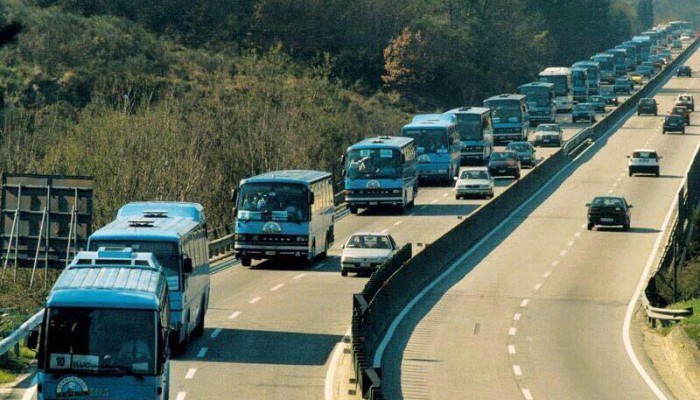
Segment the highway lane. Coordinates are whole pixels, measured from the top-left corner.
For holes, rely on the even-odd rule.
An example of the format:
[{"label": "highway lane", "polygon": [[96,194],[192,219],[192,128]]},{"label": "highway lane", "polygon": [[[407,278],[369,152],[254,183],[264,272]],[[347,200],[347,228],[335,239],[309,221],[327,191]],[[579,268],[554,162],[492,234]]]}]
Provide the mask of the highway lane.
[{"label": "highway lane", "polygon": [[[171,397],[177,399],[232,398],[263,398],[268,399],[323,398],[325,377],[333,348],[349,330],[352,294],[361,291],[367,277],[340,277],[338,260],[341,244],[353,233],[359,231],[389,231],[399,243],[414,242],[414,251],[422,250],[416,243],[430,243],[459,223],[460,219],[475,210],[484,200],[455,200],[452,187],[421,187],[415,207],[402,216],[391,210],[365,210],[356,215],[345,215],[336,225],[336,244],[329,252],[329,258],[310,266],[273,264],[269,262],[259,263],[252,269],[235,266],[212,276],[212,296],[204,335],[192,343],[183,354],[174,358],[171,367]],[[587,125],[563,123],[566,139]],[[514,181],[500,178],[496,185],[496,196]],[[538,157],[549,157],[557,148],[538,148]],[[570,120],[570,116],[563,116],[562,120]]]},{"label": "highway lane", "polygon": [[[564,174],[527,207],[520,211],[486,245],[478,249],[445,281],[437,285],[411,313],[411,317],[403,322],[382,361],[387,398],[424,399],[504,398],[567,399],[651,399],[656,398],[630,361],[623,344],[622,332],[626,308],[634,292],[680,182],[699,142],[700,128],[692,125],[685,136],[674,134],[661,135],[662,117],[634,116],[597,151],[591,149],[579,159],[575,168]],[[594,195],[623,194],[634,206],[631,233],[614,230],[586,231],[585,205]],[[627,177],[625,156],[634,148],[655,147],[663,157],[661,177]],[[671,107],[676,95],[686,92],[700,96],[698,79],[672,78],[657,95],[662,116]],[[650,374],[654,374],[634,336],[635,352]],[[700,55],[695,54],[688,63],[696,71],[700,66]]]}]

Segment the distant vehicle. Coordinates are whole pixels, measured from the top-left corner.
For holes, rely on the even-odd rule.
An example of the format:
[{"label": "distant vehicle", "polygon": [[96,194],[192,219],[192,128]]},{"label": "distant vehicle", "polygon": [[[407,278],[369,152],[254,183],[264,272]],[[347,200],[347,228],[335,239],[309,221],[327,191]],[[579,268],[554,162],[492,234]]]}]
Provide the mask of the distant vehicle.
[{"label": "distant vehicle", "polygon": [[535,166],[536,162],[535,155],[536,151],[533,146],[528,142],[526,141],[510,142],[506,147],[506,151],[512,151],[516,153],[519,161],[522,167],[527,166],[531,168]]},{"label": "distant vehicle", "polygon": [[487,198],[492,198],[494,195],[494,189],[493,180],[486,167],[472,167],[461,170],[460,177],[456,178],[455,191],[455,198],[458,200],[468,196],[479,196]]},{"label": "distant vehicle", "polygon": [[561,128],[559,124],[553,123],[555,124],[540,124],[535,131],[535,135],[534,146],[555,146],[560,147],[563,143],[563,133]]},{"label": "distant vehicle", "polygon": [[460,167],[460,157],[461,148],[460,135],[457,123],[443,119],[437,119],[411,123],[404,126],[401,131],[401,136],[414,139],[417,158],[417,168],[419,180],[432,181],[452,182],[453,177],[457,175]]},{"label": "distant vehicle", "polygon": [[637,66],[636,72],[641,75],[645,77],[650,78],[655,75],[656,71],[656,69],[653,62],[648,61],[644,61],[646,62],[642,62],[639,66]]},{"label": "distant vehicle", "polygon": [[341,257],[341,276],[347,276],[349,272],[358,272],[372,271],[377,269],[394,255],[399,249],[393,237],[389,233],[359,232],[351,235],[347,242],[342,246],[343,249]]},{"label": "distant vehicle", "polygon": [[671,115],[678,115],[682,116],[685,120],[685,125],[689,125],[691,124],[690,119],[690,110],[685,106],[673,106],[670,112]]},{"label": "distant vehicle", "polygon": [[520,94],[526,95],[530,119],[530,126],[535,126],[540,123],[554,123],[556,120],[556,112],[557,110],[555,102],[556,98],[555,85],[547,82],[534,82],[519,86],[518,90]]},{"label": "distant vehicle", "polygon": [[634,83],[630,79],[626,77],[618,77],[615,81],[613,88],[615,93],[623,93],[630,94],[634,87]]},{"label": "distant vehicle", "polygon": [[629,176],[640,173],[653,174],[658,177],[660,174],[660,168],[659,161],[662,157],[659,156],[655,150],[645,149],[641,149],[632,151],[632,154],[627,156],[628,160],[628,172]]},{"label": "distant vehicle", "polygon": [[691,112],[694,112],[694,98],[692,95],[686,94],[682,94],[677,97],[675,104],[677,106],[684,106],[688,108]]},{"label": "distant vehicle", "polygon": [[614,56],[615,72],[616,76],[623,76],[627,73],[628,69],[627,52],[625,49],[621,49],[613,48],[614,49],[609,49],[604,52]]},{"label": "distant vehicle", "polygon": [[176,349],[186,343],[191,337],[201,335],[204,329],[204,322],[210,299],[210,289],[209,252],[207,234],[207,227],[204,209],[200,204],[179,202],[133,202],[120,208],[114,221],[93,233],[89,238],[87,250],[96,251],[100,248],[125,247],[131,248],[135,251],[153,253],[163,267],[168,284],[170,308],[171,330],[170,345]]},{"label": "distant vehicle", "polygon": [[619,101],[617,95],[609,89],[605,90],[601,90],[601,96],[605,101],[607,105],[611,105],[615,106],[619,105]]},{"label": "distant vehicle", "polygon": [[588,121],[592,123],[596,123],[596,114],[592,104],[588,103],[578,103],[574,108],[572,115],[572,123],[578,122],[582,120]]},{"label": "distant vehicle", "polygon": [[671,48],[674,49],[682,49],[682,42],[678,39],[674,39],[671,44]]},{"label": "distant vehicle", "polygon": [[680,38],[681,42],[685,42],[692,41],[692,38],[687,34],[682,34]]},{"label": "distant vehicle", "polygon": [[651,98],[642,98],[639,102],[637,111],[637,115],[648,114],[652,114],[657,117],[658,113],[658,105],[655,99]]},{"label": "distant vehicle", "polygon": [[517,153],[510,151],[499,151],[493,153],[488,164],[488,171],[492,177],[501,176],[511,176],[518,180],[521,175],[521,167]]},{"label": "distant vehicle", "polygon": [[656,71],[659,71],[663,69],[666,63],[665,59],[662,57],[658,55],[650,55],[648,59],[648,61],[652,63]]},{"label": "distant vehicle", "polygon": [[493,125],[494,139],[494,143],[505,143],[512,141],[527,140],[529,135],[529,114],[526,96],[521,94],[503,94],[486,99],[483,105],[491,110],[491,117]]},{"label": "distant vehicle", "polygon": [[[234,204],[235,226],[234,246],[236,258],[240,259],[243,266],[252,266],[252,260],[292,260],[310,263],[316,259],[325,257],[334,240],[334,202],[332,178],[328,172],[304,170],[283,170],[269,172],[241,180],[238,188],[233,191],[232,198]],[[384,166],[378,167],[366,161],[366,169],[373,171]],[[396,162],[393,154],[387,162],[394,169]]]},{"label": "distant vehicle", "polygon": [[614,60],[614,56],[610,54],[604,53],[599,53],[590,58],[590,60],[599,63],[600,73],[600,81],[605,83],[612,84],[614,81],[616,74]]},{"label": "distant vehicle", "polygon": [[629,73],[628,74],[628,78],[636,85],[642,85],[643,83],[643,76],[640,74],[636,72],[631,72]]},{"label": "distant vehicle", "polygon": [[414,115],[411,122],[416,123],[431,120],[439,120],[443,119],[452,122],[456,122],[456,118],[453,116],[443,114],[439,114],[433,113],[435,114],[420,114]]},{"label": "distant vehicle", "polygon": [[587,91],[588,95],[597,95],[599,92],[601,80],[601,72],[600,63],[593,61],[580,61],[573,64],[571,68],[582,68],[586,69],[587,73]]},{"label": "distant vehicle", "polygon": [[571,111],[573,107],[573,86],[571,69],[563,67],[550,67],[539,73],[538,78],[540,81],[552,83],[555,85],[556,102],[557,112],[561,113]]},{"label": "distant vehicle", "polygon": [[392,136],[383,136],[366,139],[347,148],[342,160],[344,166],[345,200],[351,213],[356,214],[360,208],[369,208],[385,206],[399,207],[402,211],[413,206],[418,193],[417,158],[414,139]]},{"label": "distant vehicle", "polygon": [[650,38],[646,36],[640,36],[642,35],[633,37],[632,41],[636,43],[641,47],[639,52],[640,56],[639,60],[642,62],[647,61],[648,56],[651,54],[650,51],[651,45]]},{"label": "distant vehicle", "polygon": [[684,65],[685,66],[680,66],[677,72],[677,76],[679,77],[684,76],[688,77],[692,77],[692,70],[690,66]]},{"label": "distant vehicle", "polygon": [[659,44],[659,36],[660,36],[658,32],[651,30],[640,33],[640,36],[644,36],[648,38],[650,42],[650,47],[649,54],[654,54],[656,51]]},{"label": "distant vehicle", "polygon": [[635,62],[635,66],[640,64],[642,61],[646,61],[642,53],[644,45],[641,43],[633,40],[629,40],[622,43],[622,45],[627,46],[632,46],[634,49],[635,54],[636,58]]},{"label": "distant vehicle", "polygon": [[666,60],[671,60],[672,56],[671,50],[667,49],[661,49],[657,54],[666,58],[668,59]]},{"label": "distant vehicle", "polygon": [[82,398],[161,399],[169,392],[169,361],[168,338],[170,326],[168,299],[168,284],[162,267],[151,253],[136,253],[131,249],[111,249],[101,248],[95,252],[80,252],[58,278],[46,300],[44,316],[38,333],[29,334],[28,347],[33,348],[38,344],[38,399]]},{"label": "distant vehicle", "polygon": [[685,118],[680,115],[666,115],[663,125],[662,132],[664,134],[667,132],[680,132],[685,135]]},{"label": "distant vehicle", "polygon": [[604,96],[596,95],[592,96],[590,96],[589,99],[588,103],[589,103],[593,106],[595,111],[598,113],[605,113],[606,111],[606,100]]},{"label": "distant vehicle", "polygon": [[582,102],[586,102],[588,98],[588,71],[584,68],[575,67],[570,69],[572,73],[573,95],[573,99],[575,103]]},{"label": "distant vehicle", "polygon": [[637,65],[637,49],[635,45],[627,44],[622,44],[615,47],[617,49],[621,49],[626,51],[626,65],[627,71],[633,71]]},{"label": "distant vehicle", "polygon": [[493,150],[494,143],[493,134],[493,126],[490,108],[478,107],[461,107],[450,110],[445,113],[455,116],[459,133],[461,146],[460,155],[460,165],[485,165]]},{"label": "distant vehicle", "polygon": [[625,197],[613,196],[602,196],[594,198],[591,202],[586,204],[588,208],[588,218],[587,229],[592,230],[596,225],[609,226],[622,226],[623,231],[629,231],[631,223],[631,211],[632,205],[627,203]]}]

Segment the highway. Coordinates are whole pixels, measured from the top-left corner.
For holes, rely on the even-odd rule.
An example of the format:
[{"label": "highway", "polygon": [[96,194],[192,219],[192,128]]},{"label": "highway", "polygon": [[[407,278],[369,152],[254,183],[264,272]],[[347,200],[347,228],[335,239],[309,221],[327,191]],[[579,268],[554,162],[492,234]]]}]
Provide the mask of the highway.
[{"label": "highway", "polygon": [[[339,263],[340,247],[352,233],[359,231],[389,231],[400,244],[414,242],[414,252],[421,250],[417,243],[430,243],[446,232],[486,200],[456,200],[452,187],[431,186],[420,189],[416,206],[403,216],[391,210],[362,211],[357,215],[344,215],[336,224],[336,243],[329,253],[329,258],[310,267],[266,263],[254,264],[254,270],[236,265],[212,276],[211,304],[205,322],[205,334],[191,343],[183,354],[174,357],[171,364],[171,399],[193,399],[241,398],[288,399],[324,399],[324,384],[333,348],[349,330],[352,310],[351,306],[352,294],[361,291],[368,277],[341,277]],[[561,117],[566,139],[589,124],[570,124],[570,114]],[[502,193],[513,180],[500,178],[496,184],[496,194]],[[537,148],[537,156],[543,158],[553,154],[558,148]],[[531,171],[525,168],[524,175]]]},{"label": "highway", "polygon": [[[583,154],[535,198],[518,211],[483,245],[473,250],[448,278],[441,282],[423,298],[400,325],[382,360],[385,394],[388,399],[640,399],[673,398],[659,380],[643,353],[634,320],[630,329],[624,329],[630,302],[654,254],[654,249],[669,217],[679,185],[700,142],[700,130],[695,119],[685,135],[661,133],[662,118],[680,92],[700,96],[699,78],[673,78],[657,93],[660,117],[632,115],[616,133],[601,140]],[[623,232],[618,229],[586,230],[586,204],[594,195],[624,195],[633,206],[631,232]],[[643,176],[627,177],[625,156],[636,148],[654,148],[661,154],[661,177]],[[696,71],[700,68],[700,55],[695,53],[687,63]],[[627,339],[639,362],[633,363],[626,347]],[[637,368],[644,368],[651,376],[651,383],[643,379]],[[658,395],[651,388],[658,387]]]}]

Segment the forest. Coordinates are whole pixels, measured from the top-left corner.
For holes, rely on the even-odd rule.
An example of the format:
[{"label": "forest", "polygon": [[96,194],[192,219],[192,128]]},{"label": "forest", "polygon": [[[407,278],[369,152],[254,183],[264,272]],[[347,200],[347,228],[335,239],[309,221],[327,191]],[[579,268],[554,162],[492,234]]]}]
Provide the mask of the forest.
[{"label": "forest", "polygon": [[241,178],[273,169],[308,168],[332,171],[345,148],[363,137],[396,133],[412,114],[477,104],[490,95],[513,91],[546,66],[567,65],[610,47],[659,22],[691,18],[697,25],[700,0],[651,1],[653,8],[644,0],[361,0],[238,0],[229,2],[169,0],[1,0],[0,27],[16,28],[0,40],[0,87],[4,102],[0,116],[0,172],[93,175],[95,179],[95,228],[112,219],[117,208],[128,201],[153,199],[195,201],[204,204],[212,227],[231,222],[228,193]]}]

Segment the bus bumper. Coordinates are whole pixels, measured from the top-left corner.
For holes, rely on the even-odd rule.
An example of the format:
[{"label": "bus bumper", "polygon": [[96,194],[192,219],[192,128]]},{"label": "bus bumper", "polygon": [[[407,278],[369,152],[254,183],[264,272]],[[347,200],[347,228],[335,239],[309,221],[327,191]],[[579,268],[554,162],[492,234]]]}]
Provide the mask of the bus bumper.
[{"label": "bus bumper", "polygon": [[308,257],[309,250],[307,245],[300,246],[298,245],[260,245],[234,242],[235,257],[239,259],[242,257],[248,257],[252,259],[265,259],[281,257],[299,257],[303,258]]},{"label": "bus bumper", "polygon": [[346,196],[345,199],[346,203],[350,206],[366,207],[370,206],[387,205],[403,205],[403,197],[364,197]]},{"label": "bus bumper", "polygon": [[461,154],[460,155],[460,159],[461,165],[483,165],[485,161],[483,153],[463,153]]}]

